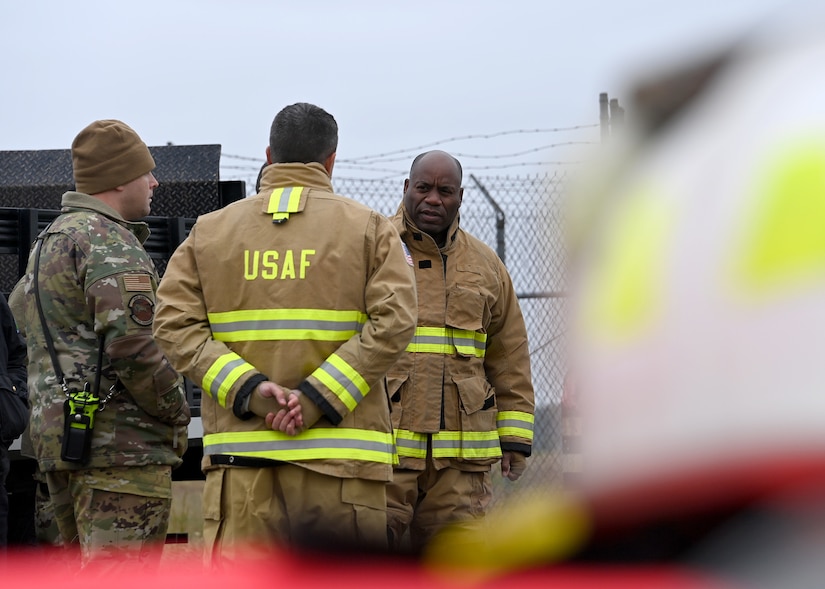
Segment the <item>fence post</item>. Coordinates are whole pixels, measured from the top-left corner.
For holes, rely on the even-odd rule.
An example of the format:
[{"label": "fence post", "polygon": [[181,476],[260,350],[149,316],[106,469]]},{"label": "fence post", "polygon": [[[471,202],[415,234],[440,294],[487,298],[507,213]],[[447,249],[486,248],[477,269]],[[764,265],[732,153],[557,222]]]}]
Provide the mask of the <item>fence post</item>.
[{"label": "fence post", "polygon": [[621,129],[624,123],[624,118],[625,112],[624,108],[619,105],[618,99],[614,98],[609,100],[610,112],[610,121],[611,135],[616,131]]},{"label": "fence post", "polygon": [[599,97],[600,117],[600,123],[601,139],[603,143],[608,140],[610,133],[610,125],[609,106],[608,93],[600,93]]},{"label": "fence post", "polygon": [[581,424],[579,410],[578,390],[576,388],[573,374],[568,371],[564,376],[562,398],[562,419],[561,423],[562,431],[562,439],[563,483],[566,488],[575,487],[580,481],[583,469],[583,460],[581,454]]},{"label": "fence post", "polygon": [[470,177],[495,210],[496,220],[496,250],[502,262],[506,262],[505,255],[505,215],[503,211],[491,196],[487,190],[473,174],[470,174]]}]

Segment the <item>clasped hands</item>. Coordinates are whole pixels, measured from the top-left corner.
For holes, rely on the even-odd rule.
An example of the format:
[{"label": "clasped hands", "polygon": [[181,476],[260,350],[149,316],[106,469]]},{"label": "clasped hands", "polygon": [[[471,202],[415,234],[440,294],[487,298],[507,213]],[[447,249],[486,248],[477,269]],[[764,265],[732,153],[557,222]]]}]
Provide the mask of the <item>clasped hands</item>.
[{"label": "clasped hands", "polygon": [[283,432],[291,436],[297,435],[314,424],[321,416],[321,410],[300,391],[282,387],[271,381],[265,381],[257,386],[250,396],[248,409],[265,420],[267,426],[274,430]]}]

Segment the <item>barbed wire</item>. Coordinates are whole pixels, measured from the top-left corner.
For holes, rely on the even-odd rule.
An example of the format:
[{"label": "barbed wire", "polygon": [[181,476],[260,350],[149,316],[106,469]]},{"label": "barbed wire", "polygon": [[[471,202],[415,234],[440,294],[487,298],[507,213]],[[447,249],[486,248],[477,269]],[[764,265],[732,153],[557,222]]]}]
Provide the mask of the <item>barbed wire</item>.
[{"label": "barbed wire", "polygon": [[481,139],[489,139],[509,135],[548,133],[552,133],[577,130],[598,127],[598,124],[590,124],[567,127],[563,127],[544,129],[520,129],[503,131],[487,134],[473,134],[461,136],[456,136],[413,147],[354,158],[343,158],[343,161],[355,163],[364,163],[375,159],[404,154],[408,154],[411,152],[419,152],[428,148],[453,142],[459,141]]},{"label": "barbed wire", "polygon": [[[382,163],[388,161],[397,161],[402,158],[389,158],[396,155],[406,157],[412,152],[417,152],[426,148],[458,141],[495,138],[508,135],[548,133],[571,131],[599,127],[596,124],[545,129],[520,129],[503,131],[487,134],[473,134],[461,136],[456,136],[416,146],[370,155],[346,158],[337,158],[337,162],[343,163],[358,164]],[[492,155],[454,154],[458,157],[479,158],[499,158],[514,157],[552,148],[570,145],[584,145],[597,143],[594,141],[570,141],[555,143],[530,149],[520,152]],[[231,154],[222,154],[222,157],[246,161],[263,162],[262,158]]]},{"label": "barbed wire", "polygon": [[405,169],[399,170],[383,168],[379,168],[347,163],[345,162],[339,163],[337,160],[335,166],[336,169],[356,170],[362,170],[376,172],[383,172],[390,173],[396,175],[399,173],[406,173]]},{"label": "barbed wire", "polygon": [[256,172],[260,169],[260,165],[256,166],[238,166],[221,164],[220,167],[222,169],[247,170],[251,170]]},{"label": "barbed wire", "polygon": [[259,162],[259,164],[263,163],[263,158],[259,157],[254,157],[237,155],[221,153],[221,157],[226,157],[226,158],[243,160],[250,161],[254,161]]},{"label": "barbed wire", "polygon": [[515,167],[554,166],[573,166],[580,165],[582,161],[543,160],[545,161],[521,162],[515,162],[507,164],[487,165],[470,165],[464,166],[468,171],[479,170],[483,170],[502,169]]},{"label": "barbed wire", "polygon": [[[571,168],[582,164],[582,161],[545,160],[547,161],[517,162],[493,165],[471,165],[465,166],[465,172],[470,173],[479,171],[498,170],[514,168],[559,166]],[[368,167],[345,163],[340,165],[336,163],[336,170],[343,171],[356,171],[361,170],[376,173],[384,173],[384,175],[367,178],[350,176],[344,177],[349,180],[359,180],[379,182],[396,179],[407,175],[409,169],[389,169]],[[243,170],[249,170],[247,175],[236,174],[223,178],[229,180],[244,180],[247,184],[247,193],[252,195],[259,167],[249,168],[238,166],[228,166],[222,165],[220,169]]]},{"label": "barbed wire", "polygon": [[[569,141],[550,144],[515,152],[499,154],[475,154],[459,152],[451,152],[452,155],[463,160],[482,159],[503,159],[523,156],[529,154],[555,148],[580,145],[594,145],[599,142],[593,141]],[[410,159],[410,154],[405,154],[395,157],[377,158],[369,160],[346,158],[342,158],[336,161],[346,163],[370,164],[385,163]]]},{"label": "barbed wire", "polygon": [[[514,135],[557,133],[597,128],[599,124],[590,124],[564,127],[528,129],[516,129],[484,134],[471,134],[451,137],[411,147],[364,156],[336,159],[336,169],[348,172],[364,171],[373,174],[370,179],[376,181],[390,180],[407,174],[408,169],[395,169],[375,166],[375,165],[409,160],[413,156],[426,150],[437,146],[455,142],[481,139],[485,140]],[[473,160],[495,160],[500,161],[564,147],[596,145],[599,141],[572,141],[557,142],[513,152],[493,154],[454,152],[454,156],[462,159],[462,163],[467,170],[477,171],[546,166],[575,166],[581,162],[553,160],[522,162],[512,162],[480,165]],[[255,165],[243,165],[221,164],[221,170],[235,170],[249,173],[242,176],[234,174],[232,179],[239,179],[253,185],[261,166],[264,162],[263,158],[223,153],[221,159],[255,162]],[[384,174],[379,177],[374,174]]]}]

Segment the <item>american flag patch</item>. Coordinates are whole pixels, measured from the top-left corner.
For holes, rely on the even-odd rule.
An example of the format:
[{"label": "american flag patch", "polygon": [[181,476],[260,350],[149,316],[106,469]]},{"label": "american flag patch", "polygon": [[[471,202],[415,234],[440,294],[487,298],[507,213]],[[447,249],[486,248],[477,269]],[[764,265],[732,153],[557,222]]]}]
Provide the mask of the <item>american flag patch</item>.
[{"label": "american flag patch", "polygon": [[412,267],[413,265],[413,259],[410,251],[407,245],[402,240],[401,244],[404,251],[406,261],[407,261],[408,265]]},{"label": "american flag patch", "polygon": [[129,292],[150,292],[153,290],[151,278],[148,274],[129,274],[122,277],[124,289]]}]

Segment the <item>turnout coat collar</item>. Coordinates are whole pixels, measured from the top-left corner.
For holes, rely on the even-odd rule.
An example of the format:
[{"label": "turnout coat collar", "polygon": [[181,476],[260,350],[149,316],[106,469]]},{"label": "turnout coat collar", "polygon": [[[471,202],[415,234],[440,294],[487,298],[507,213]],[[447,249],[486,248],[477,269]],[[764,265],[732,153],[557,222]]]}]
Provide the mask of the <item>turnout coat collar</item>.
[{"label": "turnout coat collar", "polygon": [[[395,216],[396,221],[395,224],[399,231],[402,238],[409,243],[407,236],[419,235],[423,238],[425,236],[435,242],[434,238],[423,232],[417,227],[406,209],[402,200]],[[442,255],[450,253],[456,246],[456,239],[460,230],[460,211],[456,216],[448,229],[447,238],[443,247],[437,247]]]}]

